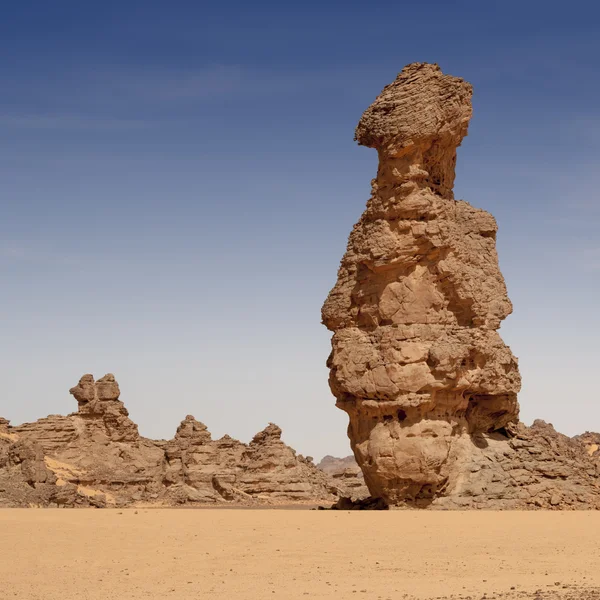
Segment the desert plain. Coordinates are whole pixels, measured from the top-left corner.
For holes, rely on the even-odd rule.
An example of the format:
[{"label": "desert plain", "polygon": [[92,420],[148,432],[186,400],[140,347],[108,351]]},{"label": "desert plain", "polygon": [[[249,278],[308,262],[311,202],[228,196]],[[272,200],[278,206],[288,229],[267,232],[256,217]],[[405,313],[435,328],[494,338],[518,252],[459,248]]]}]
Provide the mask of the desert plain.
[{"label": "desert plain", "polygon": [[208,598],[246,600],[318,598],[376,600],[452,598],[518,598],[586,600],[600,598],[600,544],[598,540],[599,512],[527,511],[325,511],[269,509],[169,509],[134,508],[120,510],[0,509],[0,598],[36,600],[128,600],[168,598],[187,600]]}]

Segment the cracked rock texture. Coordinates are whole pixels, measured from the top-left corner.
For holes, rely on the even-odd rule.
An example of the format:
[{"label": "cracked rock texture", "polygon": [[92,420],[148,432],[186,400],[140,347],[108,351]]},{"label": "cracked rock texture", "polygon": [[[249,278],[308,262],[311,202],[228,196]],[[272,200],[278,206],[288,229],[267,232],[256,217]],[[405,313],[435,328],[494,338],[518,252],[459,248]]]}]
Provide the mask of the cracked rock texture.
[{"label": "cracked rock texture", "polygon": [[[352,230],[335,285],[322,308],[323,322],[333,333],[330,359],[330,386],[340,408],[349,414],[348,432],[352,448],[371,494],[393,504],[411,502],[421,506],[446,497],[466,497],[466,503],[476,504],[486,498],[527,502],[525,491],[501,493],[515,477],[522,485],[547,476],[545,464],[537,463],[534,455],[523,451],[531,436],[541,443],[538,432],[517,427],[519,410],[517,395],[521,384],[517,361],[496,330],[512,310],[496,252],[496,222],[490,214],[453,197],[457,148],[466,134],[471,114],[472,86],[461,78],[444,75],[436,64],[415,63],[407,66],[363,114],[354,134],[359,144],[377,149],[379,164],[365,212]],[[487,460],[494,464],[489,481],[482,474]],[[474,472],[481,487],[469,487]],[[584,487],[594,483],[586,478]]]},{"label": "cracked rock texture", "polygon": [[226,435],[214,441],[206,426],[189,414],[181,423],[171,441],[156,441],[142,437],[121,400],[119,387],[113,375],[109,374],[97,381],[90,375],[84,375],[70,392],[78,402],[78,412],[65,416],[55,415],[15,427],[5,419],[0,419],[0,506],[118,506],[151,504],[164,505],[236,502],[247,504],[298,502],[314,502],[333,500],[341,493],[332,480],[312,463],[312,459],[302,457],[282,441],[280,428],[271,424],[247,445]]}]

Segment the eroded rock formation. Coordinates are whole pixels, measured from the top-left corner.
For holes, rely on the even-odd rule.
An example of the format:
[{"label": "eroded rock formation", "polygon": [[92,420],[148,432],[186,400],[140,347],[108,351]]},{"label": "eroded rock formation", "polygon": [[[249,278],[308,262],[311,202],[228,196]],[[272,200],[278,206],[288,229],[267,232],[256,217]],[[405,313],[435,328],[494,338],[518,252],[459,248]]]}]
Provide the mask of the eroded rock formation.
[{"label": "eroded rock formation", "polygon": [[6,419],[0,419],[0,506],[45,505],[68,506],[120,506],[149,503],[160,505],[230,502],[252,503],[313,502],[334,499],[339,491],[329,478],[308,459],[299,455],[281,440],[281,429],[271,424],[247,445],[226,435],[215,441],[205,425],[189,415],[182,421],[171,441],[155,441],[142,437],[121,401],[119,385],[110,373],[97,381],[90,375],[84,375],[70,392],[78,402],[78,412],[65,416],[55,415],[12,428]]},{"label": "eroded rock formation", "polygon": [[354,456],[348,456],[343,458],[339,458],[327,455],[319,462],[317,466],[331,477],[341,491],[343,496],[356,500],[360,500],[369,496],[369,491],[365,483],[362,471],[356,462]]},{"label": "eroded rock formation", "polygon": [[113,374],[107,374],[96,382],[91,374],[87,374],[82,377],[77,385],[69,390],[78,402],[78,415],[99,427],[112,441],[137,441],[139,437],[137,425],[129,419],[129,414],[123,403],[119,400],[120,390]]},{"label": "eroded rock formation", "polygon": [[357,142],[378,150],[379,167],[367,208],[352,231],[336,282],[323,307],[323,323],[334,332],[330,361],[330,385],[339,406],[350,415],[349,434],[354,453],[372,493],[394,503],[408,499],[434,498],[449,487],[451,471],[464,442],[474,434],[498,431],[518,418],[517,394],[521,384],[516,360],[497,332],[500,323],[512,310],[498,265],[495,243],[497,225],[491,215],[453,197],[456,151],[466,133],[471,113],[472,86],[463,80],[443,74],[437,65],[415,63],[406,67],[365,112],[356,129]]},{"label": "eroded rock formation", "polygon": [[432,505],[447,508],[517,509],[528,508],[559,509],[600,509],[600,464],[596,463],[580,439],[568,437],[557,432],[552,425],[537,419],[530,428],[520,423],[508,427],[507,435],[500,433],[474,435],[457,456],[452,475],[452,485],[445,496],[436,499]]},{"label": "eroded rock formation", "polygon": [[166,444],[165,451],[167,464],[164,480],[168,488],[168,496],[177,502],[194,501],[216,502],[223,499],[233,500],[244,496],[235,486],[242,454],[247,446],[227,435],[218,440],[213,440],[206,426],[189,414],[180,425],[173,440]]},{"label": "eroded rock formation", "polygon": [[256,434],[242,455],[241,460],[242,471],[239,478],[239,487],[246,493],[252,495],[266,495],[276,498],[288,498],[299,500],[310,498],[315,490],[322,490],[322,493],[331,493],[331,486],[325,473],[317,468],[312,462],[312,458],[299,455],[281,440],[282,431],[277,425],[270,423],[264,430]]},{"label": "eroded rock formation", "polygon": [[589,456],[596,460],[600,460],[600,433],[592,432],[586,432],[583,434],[579,435],[574,438],[580,441],[584,445]]},{"label": "eroded rock formation", "polygon": [[[84,506],[106,507],[150,504],[160,506],[201,503],[276,504],[293,502],[314,503],[339,499],[336,509],[380,509],[384,504],[370,500],[360,470],[352,457],[341,459],[326,456],[318,469],[310,458],[299,455],[281,440],[281,429],[272,423],[245,444],[226,435],[215,441],[205,425],[189,414],[181,423],[173,439],[156,441],[141,437],[118,399],[118,386],[111,375],[100,380],[100,387],[108,381],[112,390],[108,395],[101,394],[91,376],[85,376],[75,390],[88,389],[90,401],[80,404],[80,411],[65,417],[55,415],[13,428],[6,419],[0,419],[0,506]],[[560,434],[547,424],[539,420],[531,427],[509,424],[505,433],[477,434],[461,438],[456,443],[451,491],[433,502],[422,499],[415,501],[416,505],[449,508],[600,508],[600,462],[597,449],[599,434],[589,433],[571,439]],[[91,410],[89,403],[101,397],[109,404]],[[119,418],[106,420],[106,412]]]},{"label": "eroded rock formation", "polygon": [[569,439],[541,420],[528,427],[518,422],[520,378],[516,360],[496,331],[512,309],[498,265],[495,243],[497,226],[492,216],[452,197],[456,151],[466,133],[471,113],[471,86],[463,80],[443,74],[437,65],[413,64],[406,67],[365,112],[356,129],[356,141],[378,151],[379,167],[367,208],[352,232],[338,274],[338,279],[323,307],[323,323],[334,332],[329,360],[330,385],[339,407],[349,414],[348,432],[356,460],[362,469],[371,494],[394,504],[455,508],[600,508],[600,435],[591,433]]}]

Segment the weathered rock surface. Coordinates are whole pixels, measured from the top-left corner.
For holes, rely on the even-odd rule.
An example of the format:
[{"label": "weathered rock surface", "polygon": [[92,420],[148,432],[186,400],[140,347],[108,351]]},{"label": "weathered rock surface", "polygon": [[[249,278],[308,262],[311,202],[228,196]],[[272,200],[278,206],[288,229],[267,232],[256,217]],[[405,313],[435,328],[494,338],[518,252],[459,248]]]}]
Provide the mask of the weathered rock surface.
[{"label": "weathered rock surface", "polygon": [[119,400],[120,392],[119,386],[112,374],[108,374],[94,383],[94,377],[88,374],[83,376],[77,385],[69,390],[79,404],[78,416],[92,423],[113,441],[137,441],[139,437],[137,425],[129,419],[129,414],[123,403]]},{"label": "weathered rock surface", "polygon": [[453,197],[456,151],[466,133],[471,114],[471,85],[461,79],[443,74],[437,65],[417,63],[408,65],[364,113],[355,132],[358,143],[378,150],[379,166],[366,209],[351,233],[335,284],[322,309],[323,323],[334,333],[329,361],[331,389],[340,408],[348,413],[351,446],[371,494],[393,504],[438,505],[508,506],[543,505],[596,505],[597,483],[588,454],[575,442],[539,423],[530,429],[518,424],[520,377],[516,359],[497,333],[500,323],[513,311],[499,267],[495,244],[497,226],[493,216]]},{"label": "weathered rock surface", "polygon": [[462,437],[499,430],[518,417],[517,393],[521,384],[516,360],[495,330],[512,309],[499,268],[495,246],[496,224],[492,216],[461,201],[455,201],[452,193],[457,148],[466,134],[471,112],[472,87],[463,80],[443,74],[437,65],[414,64],[407,66],[366,111],[356,129],[356,141],[379,151],[379,167],[366,210],[351,233],[336,284],[323,306],[323,322],[333,331],[330,384],[338,405],[350,415],[349,435],[356,458],[372,493],[391,502],[436,497],[447,484],[455,461],[449,459],[454,445]]},{"label": "weathered rock surface", "polygon": [[363,499],[369,496],[369,491],[365,483],[363,474],[354,457],[350,456],[339,458],[328,455],[326,455],[317,466],[331,477],[340,490],[343,497],[350,498],[354,500]]},{"label": "weathered rock surface", "polygon": [[264,430],[256,434],[242,455],[241,460],[241,466],[242,470],[239,479],[239,486],[245,493],[259,497],[289,498],[295,500],[306,500],[314,497],[314,490],[318,490],[320,495],[325,496],[331,494],[331,486],[326,474],[314,465],[311,458],[299,455],[281,440],[282,431],[277,425],[270,423]]},{"label": "weathered rock surface", "polygon": [[23,505],[35,505],[47,503],[52,496],[56,481],[54,474],[46,467],[43,450],[39,444],[30,440],[19,440],[17,436],[10,431],[9,422],[3,418],[0,427],[0,507],[13,505],[12,498],[19,497]]},{"label": "weathered rock surface", "polygon": [[187,503],[213,503],[231,501],[246,503],[298,501],[314,502],[326,499],[335,499],[335,487],[326,475],[308,460],[298,454],[281,440],[281,430],[272,423],[247,445],[227,436],[214,441],[206,426],[191,416],[185,417],[171,441],[155,441],[141,437],[120,398],[120,390],[114,376],[110,374],[97,381],[90,375],[84,375],[70,392],[78,402],[78,412],[65,416],[55,415],[12,428],[6,419],[0,420],[0,506],[45,505],[68,506],[120,506],[136,503],[167,505]]},{"label": "weathered rock surface", "polygon": [[219,440],[213,441],[207,427],[189,414],[178,428],[174,439],[166,444],[165,451],[167,466],[164,480],[169,489],[169,496],[178,502],[186,501],[201,502],[216,502],[223,499],[234,500],[240,496],[235,488],[236,476],[241,458],[246,445],[226,435]]},{"label": "weathered rock surface", "polygon": [[454,467],[458,475],[452,479],[444,495],[433,501],[433,507],[502,509],[519,508],[569,509],[600,509],[600,464],[596,464],[579,438],[570,438],[557,432],[550,424],[537,420],[530,428],[521,423],[508,427],[509,437],[499,433],[478,435],[461,441],[466,447],[464,452],[457,451],[457,462]]},{"label": "weathered rock surface", "polygon": [[600,461],[600,433],[590,432],[584,432],[586,433],[576,436],[575,435],[575,439],[582,443],[586,449],[588,455],[597,461]]}]

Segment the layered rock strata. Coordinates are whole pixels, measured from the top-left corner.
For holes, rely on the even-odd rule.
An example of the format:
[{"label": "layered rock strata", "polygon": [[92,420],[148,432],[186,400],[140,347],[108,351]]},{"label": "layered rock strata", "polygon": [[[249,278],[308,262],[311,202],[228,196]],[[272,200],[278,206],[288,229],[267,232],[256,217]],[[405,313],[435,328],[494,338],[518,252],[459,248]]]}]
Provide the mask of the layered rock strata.
[{"label": "layered rock strata", "polygon": [[242,455],[240,464],[242,469],[239,479],[239,488],[250,495],[299,500],[310,498],[315,490],[322,490],[322,493],[335,493],[327,476],[324,472],[315,467],[311,458],[299,455],[281,440],[282,431],[277,425],[270,423],[264,430],[256,434]]},{"label": "layered rock strata", "polygon": [[453,197],[457,148],[466,134],[471,114],[472,86],[460,78],[444,75],[437,65],[417,63],[408,65],[364,113],[355,132],[358,143],[378,150],[379,166],[366,209],[352,231],[336,282],[322,309],[323,323],[334,332],[329,360],[330,386],[339,406],[350,418],[348,432],[354,453],[371,493],[391,503],[431,499],[449,493],[456,480],[455,465],[462,461],[473,436],[504,430],[507,425],[518,420],[517,394],[521,383],[516,359],[496,331],[512,309],[498,264],[495,242],[497,227],[493,216]]}]

